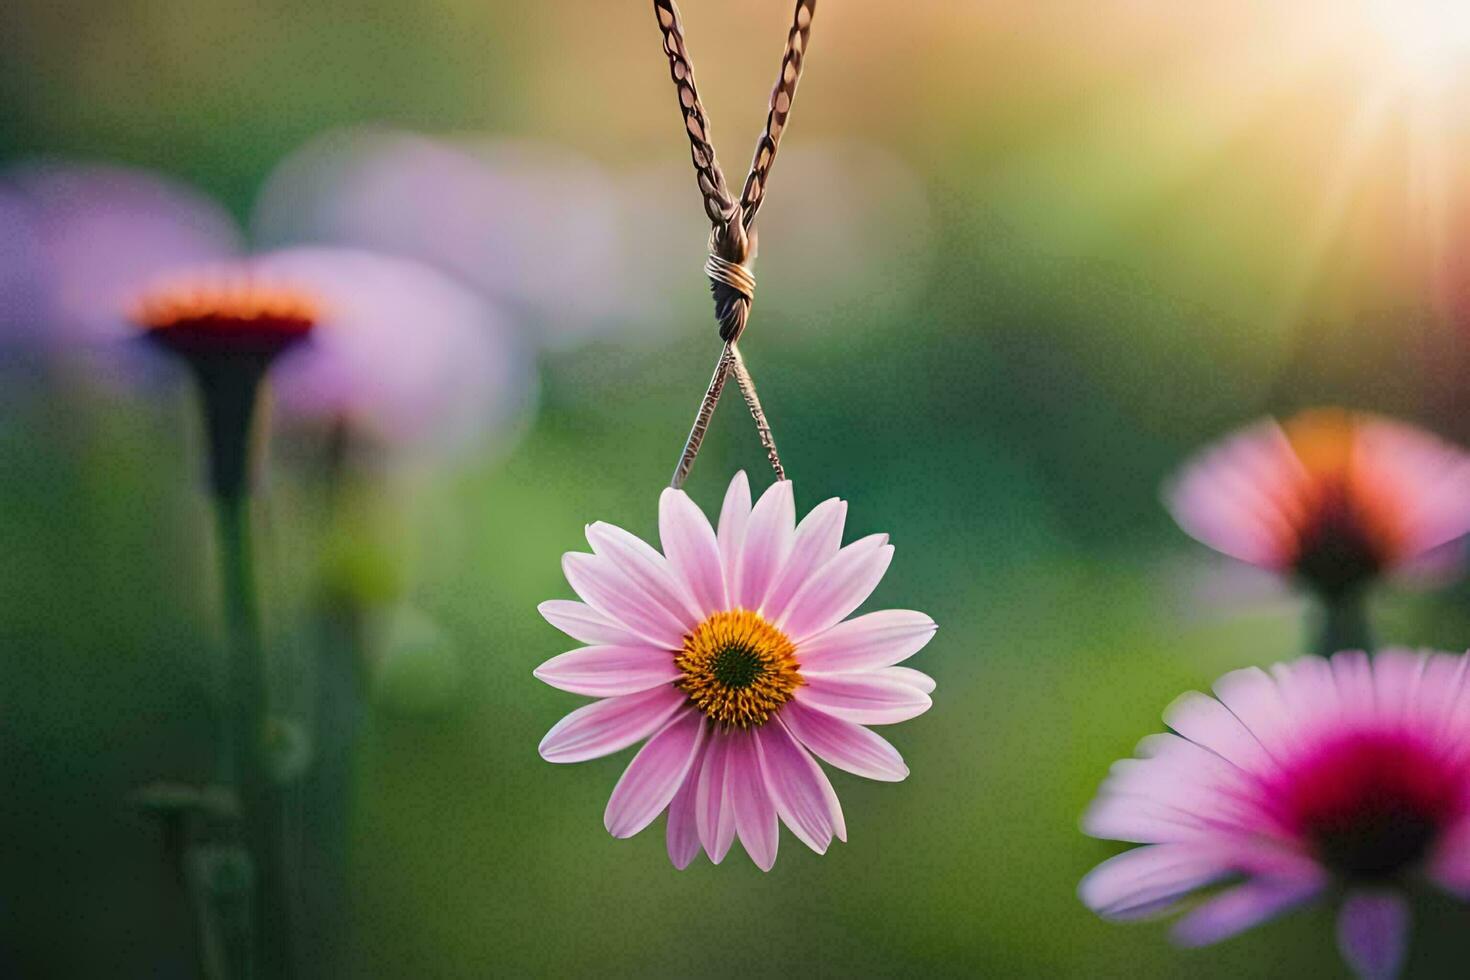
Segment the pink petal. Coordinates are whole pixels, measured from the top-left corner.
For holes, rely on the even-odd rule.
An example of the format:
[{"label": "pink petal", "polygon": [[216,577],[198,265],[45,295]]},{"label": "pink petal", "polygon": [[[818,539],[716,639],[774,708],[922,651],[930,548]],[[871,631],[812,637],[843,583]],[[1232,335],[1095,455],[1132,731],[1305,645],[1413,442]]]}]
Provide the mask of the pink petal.
[{"label": "pink petal", "polygon": [[774,581],[762,604],[771,619],[777,622],[783,617],[792,598],[814,573],[834,557],[840,548],[847,507],[847,503],[835,497],[818,505],[804,518],[796,529],[790,554]]},{"label": "pink petal", "polygon": [[717,536],[729,599],[735,604],[739,603],[736,586],[739,561],[752,508],[748,479],[743,470],[736,473],[730,484],[722,506]]},{"label": "pink petal", "polygon": [[593,697],[609,697],[637,693],[677,679],[682,675],[670,652],[646,646],[589,646],[570,651],[546,661],[533,672],[538,679],[561,690]]},{"label": "pink petal", "polygon": [[803,672],[844,672],[874,669],[894,665],[915,654],[929,642],[937,628],[933,620],[925,614],[906,610],[882,610],[842,622],[802,643],[798,655]]},{"label": "pink petal", "polygon": [[1444,831],[1430,862],[1427,875],[1433,882],[1450,893],[1462,898],[1470,899],[1470,821],[1462,817],[1457,823]]},{"label": "pink petal", "polygon": [[698,755],[707,727],[704,715],[691,707],[678,716],[648,741],[633,759],[615,787],[605,811],[605,827],[614,837],[627,838],[639,833],[666,808],[685,781],[690,767]]},{"label": "pink petal", "polygon": [[728,734],[717,730],[711,733],[697,782],[695,810],[698,833],[706,852],[714,864],[719,864],[727,854],[735,836],[734,809],[730,799],[729,781],[727,777],[730,738]]},{"label": "pink petal", "polygon": [[782,707],[779,718],[806,748],[824,761],[842,770],[870,779],[896,782],[906,778],[909,771],[897,750],[881,736],[857,724],[803,707],[799,702],[792,702]]},{"label": "pink petal", "polygon": [[724,575],[717,538],[705,515],[683,490],[666,487],[660,498],[659,528],[662,547],[675,574],[689,590],[702,617],[728,607]]},{"label": "pink petal", "polygon": [[584,643],[601,645],[640,646],[644,641],[630,630],[584,603],[573,600],[548,600],[538,605],[538,611],[551,625],[574,639]]},{"label": "pink petal", "polygon": [[1079,897],[1086,906],[1103,918],[1122,921],[1144,918],[1165,910],[1190,892],[1230,875],[1234,870],[1220,855],[1186,844],[1159,844],[1135,848],[1110,858],[1090,871],[1081,881],[1078,888]]},{"label": "pink petal", "polygon": [[1165,723],[1186,738],[1208,749],[1247,772],[1262,773],[1274,769],[1274,764],[1264,751],[1256,738],[1229,709],[1215,699],[1198,692],[1188,692],[1177,699],[1164,712]]},{"label": "pink petal", "polygon": [[730,799],[734,812],[736,829],[742,845],[755,864],[764,871],[769,871],[776,860],[779,838],[779,825],[775,806],[767,790],[753,731],[732,732],[728,740],[727,782]]},{"label": "pink petal", "polygon": [[845,828],[836,794],[820,767],[777,719],[755,731],[755,742],[767,790],[781,819],[799,839],[817,853],[825,853],[835,832],[845,839]]},{"label": "pink petal", "polygon": [[1216,943],[1276,917],[1317,896],[1324,889],[1321,879],[1308,878],[1301,880],[1255,879],[1219,894],[1192,911],[1177,923],[1172,931],[1174,940],[1184,946],[1195,947]]},{"label": "pink petal", "polygon": [[586,535],[596,554],[605,558],[649,599],[656,603],[687,631],[697,625],[704,617],[689,591],[664,556],[651,546],[624,529],[602,522],[597,522],[587,526]]},{"label": "pink petal", "polygon": [[660,686],[647,692],[604,699],[582,707],[564,717],[544,736],[538,751],[546,761],[558,763],[580,762],[614,753],[647,737],[662,727],[680,707],[687,703],[687,695],[672,686]]},{"label": "pink petal", "polygon": [[706,739],[696,751],[695,757],[678,791],[669,805],[666,830],[667,849],[671,861],[678,870],[686,869],[698,854],[701,846],[697,823],[696,810],[698,776],[703,764],[703,755],[710,739]]},{"label": "pink petal", "polygon": [[607,559],[599,556],[573,552],[563,556],[563,569],[570,586],[593,608],[637,634],[643,641],[665,649],[676,650],[681,648],[685,626],[664,608],[650,599]]},{"label": "pink petal", "polygon": [[774,621],[799,644],[834,625],[852,612],[867,599],[885,574],[893,554],[893,547],[887,544],[887,535],[875,534],[859,540],[842,549],[811,576],[789,603],[784,616]]},{"label": "pink petal", "polygon": [[794,499],[790,481],[780,480],[770,486],[754,507],[746,527],[733,599],[738,607],[757,611],[790,551],[795,527]]},{"label": "pink petal", "polygon": [[933,678],[926,674],[913,668],[894,666],[871,672],[870,676],[894,680],[914,687],[924,694],[932,694],[937,685]]},{"label": "pink petal", "polygon": [[1372,718],[1376,715],[1377,698],[1371,661],[1366,653],[1359,651],[1337,652],[1330,659],[1334,695],[1342,713],[1347,717]]},{"label": "pink petal", "polygon": [[1284,432],[1274,420],[1268,420],[1240,432],[1192,460],[1164,492],[1164,504],[1184,532],[1218,551],[1262,567],[1280,568],[1290,557],[1282,552],[1282,540],[1290,538],[1293,499],[1299,482],[1303,479],[1302,466]]},{"label": "pink petal", "polygon": [[1277,684],[1266,672],[1255,666],[1229,672],[1215,682],[1214,689],[1219,700],[1234,714],[1259,742],[1266,753],[1279,761],[1283,753],[1289,749],[1295,739],[1294,717],[1284,706]]},{"label": "pink petal", "polygon": [[1263,841],[1280,831],[1275,821],[1261,810],[1257,785],[1253,778],[1202,746],[1174,734],[1157,734],[1140,741],[1137,758],[1117,761],[1083,819],[1083,831],[1097,837],[1146,843],[1187,841],[1217,834],[1223,829]]},{"label": "pink petal", "polygon": [[927,695],[906,683],[869,674],[843,674],[805,677],[806,683],[796,689],[795,701],[815,710],[862,725],[895,724],[917,716],[927,710],[933,704]]},{"label": "pink petal", "polygon": [[1338,920],[1338,940],[1340,951],[1357,975],[1367,980],[1389,980],[1399,975],[1406,955],[1410,921],[1410,910],[1404,896],[1397,891],[1386,889],[1358,889],[1348,894],[1342,905]]}]

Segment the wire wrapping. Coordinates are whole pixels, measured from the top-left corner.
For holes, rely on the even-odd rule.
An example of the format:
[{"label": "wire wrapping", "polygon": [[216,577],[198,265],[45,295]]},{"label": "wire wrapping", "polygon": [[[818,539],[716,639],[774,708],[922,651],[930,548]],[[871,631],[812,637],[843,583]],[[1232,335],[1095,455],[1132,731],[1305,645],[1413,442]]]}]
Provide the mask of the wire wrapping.
[{"label": "wire wrapping", "polygon": [[709,280],[723,346],[670,484],[680,488],[690,472],[728,377],[733,372],[778,481],[786,479],[768,420],[756,392],[755,383],[736,345],[747,325],[756,287],[752,267],[756,251],[753,223],[763,201],[771,168],[786,126],[804,64],[816,0],[797,0],[777,80],[770,97],[769,109],[739,201],[733,199],[711,141],[708,118],[701,103],[687,51],[682,20],[674,0],[652,0],[691,149],[691,156],[706,215],[711,222],[709,253],[704,269]]}]

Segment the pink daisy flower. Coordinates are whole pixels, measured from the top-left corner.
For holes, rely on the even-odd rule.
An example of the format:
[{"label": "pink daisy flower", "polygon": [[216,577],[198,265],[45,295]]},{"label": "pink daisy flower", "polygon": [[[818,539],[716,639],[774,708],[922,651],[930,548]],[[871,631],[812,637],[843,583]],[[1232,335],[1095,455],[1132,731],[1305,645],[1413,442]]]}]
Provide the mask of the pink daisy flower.
[{"label": "pink daisy flower", "polygon": [[238,227],[220,205],[188,187],[150,172],[106,165],[29,163],[7,172],[28,214],[36,273],[43,285],[45,330],[31,329],[32,342],[60,353],[89,352],[108,375],[133,379],[138,365],[130,363],[139,335],[184,356],[247,354],[277,357],[270,377],[282,428],[311,433],[343,427],[361,447],[390,451],[394,460],[446,456],[480,448],[489,437],[514,437],[534,400],[534,361],[497,313],[477,292],[427,265],[357,249],[303,246],[264,252],[247,252]]},{"label": "pink daisy flower", "polygon": [[1318,409],[1302,413],[1282,423],[1266,419],[1205,450],[1165,489],[1165,503],[1181,527],[1202,543],[1245,562],[1296,577],[1329,599],[1357,592],[1381,574],[1396,571],[1470,531],[1470,455],[1418,428],[1377,416],[1334,409]]},{"label": "pink daisy flower", "polygon": [[1174,939],[1190,947],[1220,941],[1333,890],[1342,892],[1337,941],[1346,960],[1364,977],[1392,977],[1404,961],[1410,922],[1405,886],[1423,879],[1459,897],[1470,897],[1470,661],[1463,655],[1389,650],[1373,659],[1358,651],[1230,672],[1214,684],[1215,698],[1191,691],[1168,708],[1163,719],[1177,734],[1152,735],[1140,743],[1136,758],[1116,763],[1082,822],[1085,832],[1095,837],[1146,844],[1105,861],[1084,878],[1078,890],[1083,903],[1105,918],[1125,922],[1167,912],[1196,889],[1240,878],[1239,882],[1194,907],[1174,926]]},{"label": "pink daisy flower", "polygon": [[754,863],[768,871],[777,859],[778,819],[815,852],[824,853],[833,837],[846,841],[845,823],[835,792],[814,757],[857,775],[883,781],[902,781],[909,771],[893,746],[866,726],[903,722],[928,710],[934,682],[921,672],[897,666],[927,644],[937,626],[923,613],[890,609],[845,620],[875,589],[893,557],[887,534],[875,534],[841,547],[847,503],[835,498],[819,504],[797,525],[790,481],[776,482],[753,507],[744,472],[731,481],[716,530],[683,490],[665,489],[660,501],[659,527],[664,555],[623,529],[599,522],[586,529],[593,554],[570,552],[562,559],[566,577],[583,601],[552,600],[539,606],[548,622],[586,645],[537,667],[536,677],[561,690],[602,698],[563,717],[542,740],[539,753],[550,762],[571,763],[605,756],[647,739],[615,787],[605,813],[605,827],[617,838],[631,837],[666,810],[669,858],[682,870],[702,848],[716,864],[724,858],[737,835]]}]

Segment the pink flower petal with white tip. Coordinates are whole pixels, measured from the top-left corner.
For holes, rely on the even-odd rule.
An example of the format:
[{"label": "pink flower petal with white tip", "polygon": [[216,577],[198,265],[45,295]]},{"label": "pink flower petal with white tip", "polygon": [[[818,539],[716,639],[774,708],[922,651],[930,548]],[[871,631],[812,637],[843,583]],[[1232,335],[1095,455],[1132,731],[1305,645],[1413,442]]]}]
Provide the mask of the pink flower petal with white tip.
[{"label": "pink flower petal with white tip", "polygon": [[1136,848],[1113,857],[1094,868],[1080,883],[1078,892],[1082,902],[1103,918],[1118,921],[1146,918],[1166,909],[1194,890],[1229,876],[1233,870],[1228,860],[1219,853],[1186,844],[1160,844]]},{"label": "pink flower petal with white tip", "polygon": [[671,685],[645,692],[600,700],[571,712],[554,726],[540,742],[539,752],[546,761],[558,763],[580,762],[614,753],[646,738],[662,727],[687,700],[683,693]]},{"label": "pink flower petal with white tip", "polygon": [[623,529],[603,522],[595,522],[587,527],[586,536],[595,553],[610,562],[622,575],[684,628],[691,628],[705,617],[683,581],[664,556],[645,542]]},{"label": "pink flower petal with white tip", "polygon": [[685,627],[673,614],[655,602],[606,558],[573,551],[563,556],[563,569],[568,582],[581,598],[595,609],[640,636],[644,642],[674,651],[680,648]]},{"label": "pink flower petal with white tip", "polygon": [[736,831],[745,850],[755,864],[763,871],[769,871],[775,862],[779,843],[779,826],[776,808],[767,790],[753,731],[734,731],[728,735],[727,783],[734,811]]},{"label": "pink flower petal with white tip", "polygon": [[846,840],[846,830],[837,796],[821,768],[778,720],[756,730],[756,744],[768,791],[781,819],[803,843],[818,853],[825,853],[834,835],[842,840]]},{"label": "pink flower petal with white tip", "polygon": [[670,652],[646,646],[589,646],[570,651],[546,661],[533,672],[534,676],[553,687],[572,693],[595,697],[609,697],[637,693],[664,684],[669,684],[682,676]]},{"label": "pink flower petal with white tip", "polygon": [[634,632],[583,602],[572,600],[547,600],[538,605],[538,611],[551,625],[572,638],[587,644],[628,646],[637,646],[646,642]]},{"label": "pink flower petal with white tip", "polygon": [[736,607],[759,611],[767,592],[790,552],[795,532],[795,512],[792,488],[789,481],[781,480],[771,485],[755,505],[746,526],[737,576],[735,593],[731,598]]},{"label": "pink flower petal with white tip", "polygon": [[796,594],[812,575],[834,557],[840,549],[847,508],[847,503],[835,497],[820,504],[809,513],[796,528],[791,552],[761,604],[771,620],[780,622]]},{"label": "pink flower petal with white tip", "polygon": [[681,489],[665,488],[660,499],[659,521],[660,539],[674,574],[688,586],[702,618],[727,606],[725,579],[716,534],[703,513]]},{"label": "pink flower petal with white tip", "polygon": [[815,755],[832,766],[868,779],[891,782],[903,781],[910,772],[898,751],[879,735],[857,724],[804,707],[799,701],[784,706],[780,719],[800,742]]},{"label": "pink flower petal with white tip", "polygon": [[729,598],[733,605],[739,602],[737,574],[739,570],[739,561],[745,538],[745,533],[752,511],[752,506],[748,480],[744,471],[738,471],[727,489],[720,515],[717,537]]},{"label": "pink flower petal with white tip", "polygon": [[696,813],[696,795],[698,776],[709,740],[707,737],[700,747],[678,791],[669,805],[666,829],[666,846],[672,864],[679,870],[686,869],[698,854],[701,848]]},{"label": "pink flower petal with white tip", "polygon": [[937,628],[933,620],[925,614],[907,610],[882,610],[841,622],[803,642],[800,649],[800,658],[804,672],[831,673],[872,670],[897,664],[921,650],[932,638]]},{"label": "pink flower petal with white tip", "polygon": [[648,741],[630,763],[613,791],[605,812],[604,823],[613,837],[624,838],[637,834],[663,812],[685,781],[690,767],[697,757],[708,726],[700,712],[688,708]]},{"label": "pink flower petal with white tip", "polygon": [[811,576],[787,606],[784,616],[774,621],[799,644],[832,627],[852,612],[868,598],[886,573],[894,551],[885,534],[876,534],[861,539],[843,548]]},{"label": "pink flower petal with white tip", "polygon": [[813,675],[794,693],[795,701],[809,708],[861,725],[895,724],[917,716],[928,710],[933,702],[925,693],[907,683],[870,674]]},{"label": "pink flower petal with white tip", "polygon": [[872,672],[870,676],[891,680],[910,685],[926,695],[933,693],[937,686],[933,678],[926,674],[915,669],[901,666],[894,666]]},{"label": "pink flower petal with white tip", "polygon": [[706,852],[714,864],[719,864],[729,851],[735,836],[734,810],[730,795],[728,776],[729,739],[722,733],[716,732],[711,736],[697,781],[695,806],[697,830]]}]

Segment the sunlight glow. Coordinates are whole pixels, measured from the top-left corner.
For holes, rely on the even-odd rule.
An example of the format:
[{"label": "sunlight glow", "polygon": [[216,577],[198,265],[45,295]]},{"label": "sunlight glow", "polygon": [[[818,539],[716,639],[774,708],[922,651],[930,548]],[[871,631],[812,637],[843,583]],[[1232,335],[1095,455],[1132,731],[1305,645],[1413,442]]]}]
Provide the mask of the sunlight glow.
[{"label": "sunlight glow", "polygon": [[1418,88],[1439,88],[1470,68],[1470,4],[1463,0],[1368,0],[1367,13],[1372,26],[1387,44],[1388,52],[1404,81]]}]

